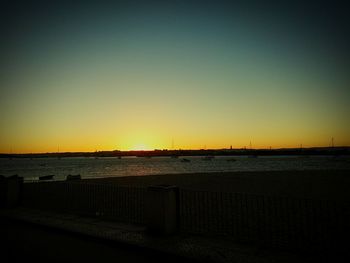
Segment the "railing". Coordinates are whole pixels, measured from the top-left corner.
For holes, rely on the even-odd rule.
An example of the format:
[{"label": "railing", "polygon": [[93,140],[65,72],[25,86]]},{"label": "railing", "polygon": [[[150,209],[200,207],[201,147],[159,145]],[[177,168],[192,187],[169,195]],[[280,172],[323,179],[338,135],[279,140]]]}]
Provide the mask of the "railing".
[{"label": "railing", "polygon": [[[254,194],[215,192],[181,189],[175,193],[179,196],[174,199],[175,205],[178,209],[178,228],[181,232],[208,235],[227,235],[239,241],[248,242],[268,247],[283,248],[298,250],[316,250],[333,248],[340,245],[340,240],[347,237],[349,232],[350,214],[350,202],[323,200],[299,199],[280,196],[258,195]],[[144,205],[149,199],[149,193],[146,188],[129,187],[104,184],[73,182],[42,182],[40,183],[27,183],[23,185],[23,205],[27,207],[69,212],[90,216],[96,216],[128,223],[149,224],[148,219],[150,211],[155,212],[160,211],[155,204]],[[165,213],[171,210],[165,209]],[[164,206],[162,201],[160,207]]]},{"label": "railing", "polygon": [[260,195],[240,193],[229,193],[188,190],[180,189],[180,209],[179,214],[181,231],[200,234],[209,234],[213,235],[220,234],[229,235],[239,241],[244,241],[271,247],[304,250],[330,248],[338,246],[341,239],[347,237],[345,233],[349,233],[350,213],[350,203],[322,200],[299,199],[277,196]]},{"label": "railing", "polygon": [[144,223],[144,204],[146,188],[128,187],[104,184],[71,182],[41,182],[39,183],[25,183],[23,186],[23,206],[41,209],[65,212],[73,212],[77,214],[89,216],[98,216],[123,222],[136,223],[140,224]]}]

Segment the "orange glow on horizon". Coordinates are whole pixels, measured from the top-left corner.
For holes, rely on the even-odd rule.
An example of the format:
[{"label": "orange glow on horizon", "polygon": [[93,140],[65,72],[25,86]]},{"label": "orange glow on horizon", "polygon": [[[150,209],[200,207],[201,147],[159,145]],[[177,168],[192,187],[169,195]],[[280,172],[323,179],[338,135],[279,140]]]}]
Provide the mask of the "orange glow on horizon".
[{"label": "orange glow on horizon", "polygon": [[[322,147],[327,147],[331,146],[331,139],[333,135],[331,131],[323,130],[317,134],[314,133],[282,128],[273,132],[267,128],[261,129],[261,133],[257,135],[254,133],[247,134],[246,129],[234,126],[235,129],[229,126],[222,130],[218,131],[210,126],[204,126],[200,129],[194,128],[190,129],[189,123],[177,123],[174,125],[172,121],[165,118],[156,120],[156,116],[153,116],[154,126],[145,121],[141,123],[135,119],[129,113],[129,117],[120,127],[111,122],[107,130],[103,125],[103,129],[97,126],[92,126],[86,133],[87,129],[73,130],[68,133],[57,134],[53,141],[49,133],[36,137],[32,140],[18,139],[15,133],[8,134],[8,137],[0,141],[0,153],[34,153],[79,152],[112,151],[116,150],[125,151],[151,151],[157,149],[161,150],[165,149],[172,150],[227,149],[233,148],[234,149],[269,149],[290,148],[297,148]],[[345,134],[340,131],[339,136],[334,136],[334,146],[349,146],[350,142]],[[162,126],[157,124],[162,122]]]},{"label": "orange glow on horizon", "polygon": [[[163,149],[172,150],[185,150],[216,149],[230,149],[232,144],[232,149],[267,149],[296,148],[301,148],[322,147],[331,147],[331,141],[325,140],[321,142],[309,143],[299,143],[295,142],[287,143],[278,142],[269,144],[270,143],[260,143],[252,141],[252,145],[250,147],[250,141],[236,141],[236,143],[222,143],[200,144],[193,140],[187,140],[180,144],[175,144],[173,148],[172,147],[171,140],[147,140],[143,138],[139,140],[120,141],[119,143],[102,144],[97,147],[92,147],[87,144],[85,146],[79,145],[69,145],[68,143],[64,145],[60,145],[59,150],[60,153],[67,152],[84,152],[107,151],[119,150],[122,151],[152,151],[156,149],[163,150]],[[29,147],[21,147],[21,149],[19,144],[16,148],[1,148],[0,153],[13,154],[47,153],[53,153],[58,152],[57,146],[55,147],[48,147],[44,145],[40,145]],[[350,143],[346,141],[337,141],[334,146],[349,146]]]},{"label": "orange glow on horizon", "polygon": [[139,144],[134,144],[136,145],[131,148],[127,150],[136,151],[149,151],[154,149],[150,147],[145,144],[141,143]]}]

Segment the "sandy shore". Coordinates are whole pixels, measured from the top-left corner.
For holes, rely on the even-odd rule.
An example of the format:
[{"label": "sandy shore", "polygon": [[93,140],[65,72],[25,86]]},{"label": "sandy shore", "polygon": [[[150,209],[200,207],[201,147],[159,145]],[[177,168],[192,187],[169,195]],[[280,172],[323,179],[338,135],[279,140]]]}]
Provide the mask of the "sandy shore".
[{"label": "sandy shore", "polygon": [[242,172],[210,173],[178,174],[161,175],[139,176],[115,177],[96,179],[85,179],[80,181],[84,183],[90,183],[115,184],[123,186],[135,186],[146,187],[152,185],[164,184],[176,185],[182,188],[209,191],[240,192],[259,194],[264,194],[281,195],[300,198],[325,199],[345,200],[350,201],[350,180],[349,171],[345,170],[321,170],[323,171],[314,170],[312,171],[286,171],[254,172]]}]

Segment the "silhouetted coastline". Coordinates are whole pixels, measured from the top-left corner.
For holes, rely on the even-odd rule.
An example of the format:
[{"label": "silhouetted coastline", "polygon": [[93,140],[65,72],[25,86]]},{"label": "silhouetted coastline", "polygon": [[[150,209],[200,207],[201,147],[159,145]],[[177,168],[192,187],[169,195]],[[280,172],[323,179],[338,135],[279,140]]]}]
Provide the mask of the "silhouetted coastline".
[{"label": "silhouetted coastline", "polygon": [[322,155],[332,155],[336,156],[345,155],[350,155],[350,146],[340,146],[338,147],[322,147],[300,148],[290,148],[268,149],[211,149],[189,150],[174,150],[162,149],[164,150],[157,149],[149,151],[118,151],[120,150],[108,151],[82,152],[64,152],[42,153],[18,154],[14,154],[4,153],[0,154],[0,158],[39,158],[50,157],[54,158],[75,157],[121,157],[126,156],[149,157],[173,157],[171,158],[182,156],[243,156],[247,155],[256,157],[261,156],[276,156],[280,155],[287,156],[299,156]]}]

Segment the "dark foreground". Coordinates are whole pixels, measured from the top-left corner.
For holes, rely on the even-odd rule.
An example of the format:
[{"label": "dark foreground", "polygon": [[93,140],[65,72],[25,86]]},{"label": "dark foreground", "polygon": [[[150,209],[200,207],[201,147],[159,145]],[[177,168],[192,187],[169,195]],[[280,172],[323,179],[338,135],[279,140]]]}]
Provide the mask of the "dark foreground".
[{"label": "dark foreground", "polygon": [[[30,260],[54,262],[70,261],[105,262],[115,261],[122,262],[181,262],[203,261],[226,262],[349,262],[349,218],[350,184],[348,171],[256,172],[170,175],[79,180],[63,182],[27,183],[20,188],[21,198],[20,206],[10,209],[0,209],[1,262],[21,262]],[[174,184],[180,187],[171,205],[177,210],[169,220],[178,220],[178,230],[170,236],[154,237],[145,230],[156,222],[160,215],[164,216],[167,210],[156,206],[148,187],[157,184]],[[152,200],[152,206],[145,204],[145,200]],[[163,200],[168,200],[163,196],[158,200]],[[125,224],[137,224],[131,227]]]},{"label": "dark foreground", "polygon": [[220,238],[183,235],[167,236],[151,236],[140,227],[109,222],[91,218],[85,218],[77,216],[17,208],[6,211],[1,211],[0,215],[2,244],[1,249],[1,262],[71,262],[75,261],[82,262],[202,262],[268,263],[272,262],[295,263],[320,262],[347,262],[348,254],[337,251],[330,253],[321,252],[317,254],[303,253],[294,253],[286,251],[273,250],[249,245],[238,244],[229,239]]},{"label": "dark foreground", "polygon": [[121,243],[117,243],[76,233],[65,231],[61,229],[57,229],[14,220],[8,220],[1,218],[1,229],[0,236],[2,237],[1,254],[1,262],[60,262],[155,262],[196,262],[196,261],[164,253],[156,252]]}]

